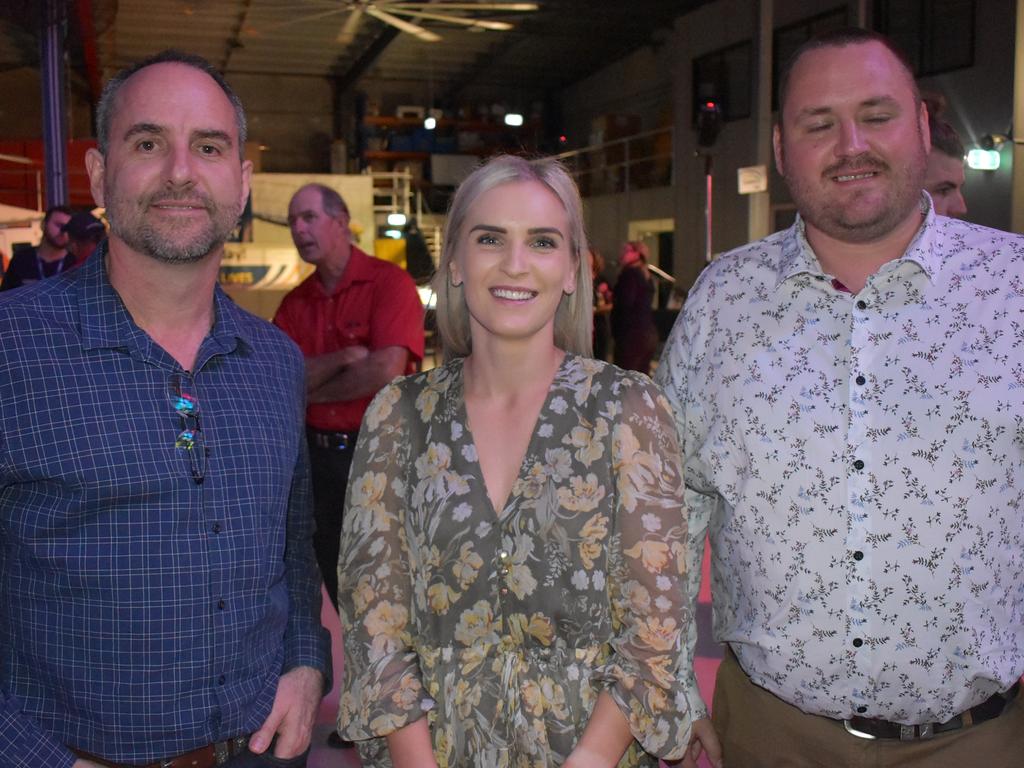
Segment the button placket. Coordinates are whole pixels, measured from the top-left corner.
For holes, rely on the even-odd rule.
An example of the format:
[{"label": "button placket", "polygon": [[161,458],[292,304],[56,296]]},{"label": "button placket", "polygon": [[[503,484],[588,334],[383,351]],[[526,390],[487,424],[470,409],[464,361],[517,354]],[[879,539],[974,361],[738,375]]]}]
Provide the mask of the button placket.
[{"label": "button placket", "polygon": [[[873,522],[870,462],[871,452],[870,432],[874,413],[874,400],[866,389],[868,372],[876,369],[877,353],[875,342],[878,314],[870,312],[871,302],[859,297],[854,300],[851,315],[849,353],[846,375],[849,415],[845,467],[836,467],[845,475],[848,510],[845,544],[848,554],[847,580],[849,621],[845,637],[841,640],[850,653],[856,654],[853,658],[854,668],[868,670],[871,662],[863,638],[870,633],[872,615],[865,605],[870,603],[870,566],[865,554]],[[868,682],[865,675],[856,675],[849,682],[851,689],[864,691]]]},{"label": "button placket", "polygon": [[512,571],[512,561],[511,554],[507,548],[502,548],[498,553],[498,571],[501,584],[499,591],[502,596],[507,596],[509,592],[508,582]]}]

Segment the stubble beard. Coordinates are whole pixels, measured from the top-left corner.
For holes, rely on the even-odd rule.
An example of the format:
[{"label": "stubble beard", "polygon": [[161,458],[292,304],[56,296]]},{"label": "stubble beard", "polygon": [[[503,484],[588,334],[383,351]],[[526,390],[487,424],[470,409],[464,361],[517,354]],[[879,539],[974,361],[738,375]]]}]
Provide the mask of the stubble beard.
[{"label": "stubble beard", "polygon": [[[105,194],[108,201],[107,215],[112,233],[134,250],[162,263],[173,264],[186,264],[197,263],[222,246],[238,222],[242,209],[241,204],[220,206],[209,197],[196,192],[152,194],[136,201],[119,198],[115,190],[108,189]],[[155,198],[161,201],[178,201],[201,202],[208,215],[208,221],[194,232],[195,222],[187,221],[177,225],[172,221],[158,224],[147,218],[146,213]]]},{"label": "stubble beard", "polygon": [[52,249],[56,251],[67,250],[70,242],[69,236],[64,234],[64,240],[63,244],[55,240],[48,232],[44,232],[43,238]]},{"label": "stubble beard", "polygon": [[821,176],[823,185],[833,184],[830,178],[843,173],[853,173],[873,170],[888,174],[890,181],[889,189],[869,212],[860,212],[855,205],[844,204],[837,196],[821,195],[821,186],[802,182],[788,173],[784,174],[792,197],[803,220],[832,238],[846,243],[863,243],[879,240],[897,228],[920,203],[927,164],[927,158],[923,145],[901,166],[895,168],[874,155],[868,154],[830,166]]}]

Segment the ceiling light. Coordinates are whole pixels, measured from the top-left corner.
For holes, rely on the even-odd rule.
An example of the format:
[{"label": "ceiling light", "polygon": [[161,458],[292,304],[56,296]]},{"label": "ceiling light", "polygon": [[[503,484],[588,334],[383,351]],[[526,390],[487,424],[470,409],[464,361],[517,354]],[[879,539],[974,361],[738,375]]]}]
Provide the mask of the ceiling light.
[{"label": "ceiling light", "polygon": [[405,225],[407,221],[406,214],[396,212],[394,213],[389,213],[386,220],[388,225],[394,227],[400,227]]},{"label": "ceiling light", "polygon": [[424,119],[423,127],[427,130],[433,130],[436,128],[437,122],[436,118],[431,115]]},{"label": "ceiling light", "polygon": [[997,170],[1000,166],[1000,153],[996,150],[977,149],[972,149],[968,152],[967,161],[968,167],[977,170]]},{"label": "ceiling light", "polygon": [[510,112],[505,114],[504,121],[506,125],[515,127],[522,126],[524,121],[523,115],[519,113]]},{"label": "ceiling light", "polygon": [[399,230],[395,229],[389,229],[384,231],[384,236],[393,239],[402,239],[402,234]]}]

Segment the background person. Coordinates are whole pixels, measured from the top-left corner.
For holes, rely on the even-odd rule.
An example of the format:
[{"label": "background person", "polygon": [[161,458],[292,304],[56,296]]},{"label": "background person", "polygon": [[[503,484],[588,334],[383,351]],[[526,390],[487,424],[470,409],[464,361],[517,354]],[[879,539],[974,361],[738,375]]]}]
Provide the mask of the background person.
[{"label": "background person", "polygon": [[68,237],[67,251],[74,259],[74,267],[81,267],[95,251],[106,236],[106,229],[103,223],[89,212],[79,212],[72,215],[69,221],[63,226],[62,230]]},{"label": "background person", "polygon": [[693,675],[679,641],[690,616],[684,605],[686,517],[679,512],[682,486],[675,430],[667,402],[650,380],[589,358],[592,313],[590,275],[579,195],[570,177],[558,163],[503,156],[491,160],[464,180],[452,202],[442,261],[435,282],[439,328],[448,362],[440,368],[395,382],[380,392],[367,414],[351,476],[339,566],[341,615],[347,656],[338,727],[357,743],[365,766],[451,765],[504,768],[529,764],[586,767],[658,764],[657,756],[681,758],[689,734],[689,708],[683,680]]},{"label": "background person", "polygon": [[113,76],[97,107],[98,146],[85,156],[93,195],[111,219],[110,245],[81,267],[0,298],[0,529],[4,540],[0,552],[0,766],[26,768],[76,768],[149,764],[243,768],[301,765],[328,675],[328,636],[320,624],[320,585],[312,552],[308,466],[302,431],[303,371],[300,353],[279,330],[239,309],[216,284],[224,243],[248,194],[252,165],[243,159],[246,120],[240,102],[217,71],[200,58],[169,50]]},{"label": "background person", "polygon": [[929,152],[924,184],[924,188],[931,196],[936,213],[940,215],[961,218],[967,214],[967,208],[963,193],[965,180],[965,151],[962,141],[954,128],[941,117],[944,107],[944,99],[933,96],[924,100],[928,110],[931,147]]},{"label": "background person", "polygon": [[620,260],[620,272],[614,288],[611,324],[614,341],[613,353],[615,364],[621,368],[649,374],[652,360],[659,341],[652,304],[654,295],[653,280],[647,267],[648,250],[644,243],[637,241],[624,244]]},{"label": "background person", "polygon": [[[364,412],[377,391],[395,377],[412,371],[424,355],[423,308],[410,275],[393,264],[369,256],[351,243],[350,214],[342,197],[334,189],[317,183],[301,187],[290,201],[288,219],[292,237],[302,259],[315,266],[317,270],[284,298],[273,321],[301,347],[306,363],[306,432],[312,467],[315,528],[313,542],[324,583],[334,607],[338,599],[337,572],[342,507],[351,462]],[[327,742],[334,747],[348,747],[333,731]]]},{"label": "background person", "polygon": [[611,332],[610,317],[613,307],[613,292],[604,276],[605,261],[596,249],[590,248],[589,256],[593,288],[594,315],[593,320],[593,358],[606,361],[611,340]]},{"label": "background person", "polygon": [[299,188],[289,204],[289,227],[301,258],[317,270],[283,299],[273,321],[302,348],[306,366],[307,411],[306,422],[313,472],[316,529],[314,543],[327,591],[336,606],[338,541],[341,529],[340,503],[344,498],[349,466],[364,412],[377,391],[395,377],[410,372],[423,355],[423,308],[410,275],[389,262],[371,257],[352,244],[348,209],[338,192],[318,183]]},{"label": "background person", "polygon": [[1016,694],[1024,663],[1024,564],[1021,560],[1024,391],[1014,374],[1024,293],[1009,276],[1024,273],[1024,238],[935,215],[922,191],[929,145],[927,116],[909,67],[886,37],[850,28],[813,39],[796,52],[781,77],[774,157],[800,213],[793,227],[721,256],[702,272],[676,324],[657,374],[675,408],[682,441],[691,524],[687,562],[701,563],[706,533],[711,539],[715,635],[729,647],[717,676],[713,713],[727,764],[751,768],[811,765],[950,768],[968,765],[1007,768],[1019,765],[1024,743],[1024,709]]},{"label": "background person", "polygon": [[21,247],[16,249],[0,284],[0,291],[13,289],[57,275],[74,264],[74,257],[68,253],[68,237],[63,228],[71,218],[72,212],[67,206],[53,206],[46,211],[42,224],[42,238],[40,244],[34,247]]}]

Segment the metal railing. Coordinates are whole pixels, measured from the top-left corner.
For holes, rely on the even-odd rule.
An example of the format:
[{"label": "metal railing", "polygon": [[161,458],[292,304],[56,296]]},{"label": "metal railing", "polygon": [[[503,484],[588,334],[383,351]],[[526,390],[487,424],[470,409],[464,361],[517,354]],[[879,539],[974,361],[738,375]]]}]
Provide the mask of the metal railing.
[{"label": "metal railing", "polygon": [[[44,169],[37,163],[30,161],[24,168],[6,167],[0,168],[0,197],[11,204],[26,208],[34,208],[39,211],[45,210],[45,192]],[[89,177],[84,168],[68,170],[66,177],[69,183],[71,204],[77,206],[92,205]],[[9,160],[9,155],[0,159]]]},{"label": "metal railing", "polygon": [[573,175],[583,196],[590,196],[628,192],[633,190],[671,185],[673,158],[672,127],[665,127],[559,154],[555,156],[564,163]]}]

